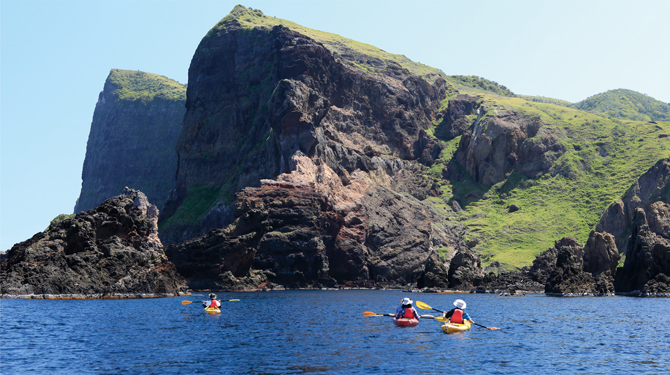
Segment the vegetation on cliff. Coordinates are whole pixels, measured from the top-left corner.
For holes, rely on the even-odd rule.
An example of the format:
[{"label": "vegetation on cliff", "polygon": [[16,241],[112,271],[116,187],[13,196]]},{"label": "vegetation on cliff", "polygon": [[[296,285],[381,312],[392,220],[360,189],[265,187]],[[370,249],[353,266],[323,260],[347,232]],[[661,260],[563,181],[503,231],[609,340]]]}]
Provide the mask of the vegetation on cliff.
[{"label": "vegetation on cliff", "polygon": [[358,67],[372,73],[386,71],[390,65],[406,69],[411,73],[422,77],[437,76],[445,77],[444,73],[438,69],[413,61],[403,55],[393,54],[371,45],[346,38],[336,34],[310,29],[290,21],[264,15],[262,11],[237,5],[233,10],[208,32],[205,38],[213,36],[232,24],[237,24],[244,28],[249,29],[257,27],[270,28],[280,25],[307,36],[321,43],[327,48],[347,60],[350,65]]},{"label": "vegetation on cliff", "polygon": [[186,87],[178,82],[161,75],[146,72],[116,69],[112,69],[107,81],[116,88],[113,92],[117,100],[140,101],[145,104],[157,98],[173,101],[183,102],[186,98]]}]

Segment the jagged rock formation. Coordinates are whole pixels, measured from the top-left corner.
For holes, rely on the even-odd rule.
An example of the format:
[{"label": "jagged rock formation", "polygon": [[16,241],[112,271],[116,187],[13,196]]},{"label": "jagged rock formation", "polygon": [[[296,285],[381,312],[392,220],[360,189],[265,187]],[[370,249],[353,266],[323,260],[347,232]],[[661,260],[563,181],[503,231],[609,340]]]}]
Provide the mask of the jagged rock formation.
[{"label": "jagged rock formation", "polygon": [[[666,237],[656,234],[647,221],[645,211],[641,208],[636,208],[634,216],[632,234],[628,244],[624,266],[617,272],[615,284],[617,293],[629,295],[655,296],[670,296],[670,247],[670,240]],[[666,222],[670,221],[670,216],[666,210],[664,215],[656,218]]]},{"label": "jagged rock formation", "polygon": [[574,238],[565,237],[556,241],[554,247],[548,249],[537,256],[531,267],[524,267],[518,271],[501,273],[497,275],[489,273],[477,287],[478,291],[502,291],[514,296],[516,291],[527,292],[535,292],[544,291],[547,295],[558,296],[605,296],[614,294],[613,277],[619,258],[612,236],[592,231],[586,246],[582,247]]},{"label": "jagged rock formation", "polygon": [[547,280],[545,288],[546,295],[561,296],[605,296],[614,294],[613,278],[609,269],[612,265],[605,265],[606,270],[596,275],[584,271],[584,262],[585,252],[582,246],[573,239],[564,237],[561,241],[557,241],[555,248],[557,249],[556,256],[556,263]]},{"label": "jagged rock formation", "polygon": [[99,96],[93,116],[82,173],[82,188],[74,210],[75,213],[97,207],[100,203],[122,191],[126,185],[145,192],[151,201],[161,208],[174,186],[174,178],[177,167],[177,157],[175,149],[185,111],[185,86],[165,77],[143,72],[112,69]]},{"label": "jagged rock formation", "polygon": [[167,260],[157,233],[158,208],[148,202],[144,194],[135,190],[127,189],[124,194],[108,199],[95,209],[78,213],[75,217],[57,222],[46,231],[37,234],[30,239],[15,245],[1,261],[0,294],[5,296],[46,294],[55,295],[72,294],[91,297],[102,297],[112,295],[173,295],[186,291],[184,280],[177,272],[173,264]]},{"label": "jagged rock formation", "polygon": [[621,257],[616,246],[614,238],[610,233],[599,233],[592,230],[584,247],[583,264],[583,270],[595,276],[607,271],[613,276],[616,272],[616,268]]},{"label": "jagged rock formation", "polygon": [[558,137],[551,131],[544,128],[541,120],[509,111],[497,113],[487,118],[482,117],[488,109],[481,107],[477,109],[478,118],[462,135],[456,155],[456,159],[479,184],[490,185],[503,181],[512,170],[516,170],[531,178],[535,177],[539,174],[549,171],[553,164],[564,152],[564,148],[558,141]]},{"label": "jagged rock formation", "polygon": [[609,233],[614,236],[618,249],[628,249],[631,236],[636,235],[630,229],[636,211],[639,207],[644,210],[649,227],[656,235],[666,238],[670,238],[670,222],[667,214],[670,210],[670,159],[663,159],[658,162],[637,180],[635,184],[628,189],[622,198],[618,200],[609,207],[596,226],[596,231]]},{"label": "jagged rock formation", "polygon": [[[297,171],[279,176],[279,180],[265,180],[260,188],[247,188],[238,194],[235,207],[236,220],[226,228],[213,230],[204,236],[168,247],[167,253],[193,288],[214,287],[236,289],[273,287],[277,285],[293,287],[371,286],[378,285],[402,287],[408,285],[431,288],[469,288],[481,274],[480,260],[461,245],[460,238],[463,228],[456,224],[434,225],[447,219],[424,206],[417,200],[399,195],[382,186],[370,187],[371,181],[365,173],[355,173],[346,188],[337,174],[326,166],[316,167],[308,157],[295,157]],[[437,254],[433,245],[456,249],[445,256]],[[315,182],[313,176],[319,174],[324,179]],[[356,198],[357,204],[349,205],[351,198]]]}]

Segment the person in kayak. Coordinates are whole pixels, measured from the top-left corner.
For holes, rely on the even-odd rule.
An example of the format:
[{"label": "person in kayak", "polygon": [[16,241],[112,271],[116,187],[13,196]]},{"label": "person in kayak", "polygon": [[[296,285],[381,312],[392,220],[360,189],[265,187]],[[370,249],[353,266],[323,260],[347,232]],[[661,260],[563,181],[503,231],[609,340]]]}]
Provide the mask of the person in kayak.
[{"label": "person in kayak", "polygon": [[451,323],[455,323],[462,324],[468,319],[471,323],[475,323],[468,314],[464,310],[467,306],[466,302],[461,299],[456,299],[453,304],[456,307],[450,310],[443,313],[443,318],[448,319]]},{"label": "person in kayak", "polygon": [[209,295],[210,301],[202,301],[203,305],[203,307],[207,308],[208,307],[219,307],[222,305],[221,304],[220,300],[215,299],[217,298],[216,294],[212,293],[210,294]]},{"label": "person in kayak", "polygon": [[415,308],[412,306],[413,302],[410,298],[405,298],[401,300],[402,305],[397,308],[395,315],[395,319],[405,318],[409,319],[416,318],[418,321],[420,318],[420,316]]}]

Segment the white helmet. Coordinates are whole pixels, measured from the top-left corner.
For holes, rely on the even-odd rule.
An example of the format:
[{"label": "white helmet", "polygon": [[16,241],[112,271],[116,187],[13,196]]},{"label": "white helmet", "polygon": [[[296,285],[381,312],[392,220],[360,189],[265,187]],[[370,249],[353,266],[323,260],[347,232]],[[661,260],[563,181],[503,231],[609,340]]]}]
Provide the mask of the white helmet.
[{"label": "white helmet", "polygon": [[402,300],[402,304],[405,305],[412,305],[413,301],[409,298],[405,298]]},{"label": "white helmet", "polygon": [[467,305],[466,302],[461,299],[458,299],[454,301],[453,305],[460,309],[465,309]]}]

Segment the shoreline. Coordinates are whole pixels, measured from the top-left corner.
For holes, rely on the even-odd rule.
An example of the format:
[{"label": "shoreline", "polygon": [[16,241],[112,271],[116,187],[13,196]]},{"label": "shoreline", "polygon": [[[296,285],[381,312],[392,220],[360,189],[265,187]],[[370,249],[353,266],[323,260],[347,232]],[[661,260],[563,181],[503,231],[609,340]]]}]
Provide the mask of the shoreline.
[{"label": "shoreline", "polygon": [[408,289],[404,288],[380,287],[375,288],[363,287],[319,288],[294,288],[278,287],[276,288],[236,289],[197,289],[182,293],[138,293],[132,294],[128,293],[102,294],[30,294],[26,295],[10,294],[0,294],[0,299],[34,299],[67,300],[106,299],[138,299],[184,297],[199,293],[207,293],[211,292],[222,293],[249,293],[298,290],[315,291],[373,290],[381,290],[396,291],[405,293],[468,294],[495,294],[502,297],[522,297],[526,295],[544,295],[548,297],[616,297],[661,298],[670,298],[670,293],[643,293],[639,291],[601,294],[597,295],[592,293],[546,293],[539,291],[532,291],[518,290],[514,295],[502,290],[486,290],[478,289],[466,291],[460,290]]},{"label": "shoreline", "polygon": [[110,295],[92,294],[88,295],[84,294],[36,294],[22,295],[0,294],[0,299],[39,299],[62,300],[75,300],[98,299],[137,299],[160,298],[178,297],[191,295],[190,291],[189,293],[148,293],[126,294],[108,294]]}]

